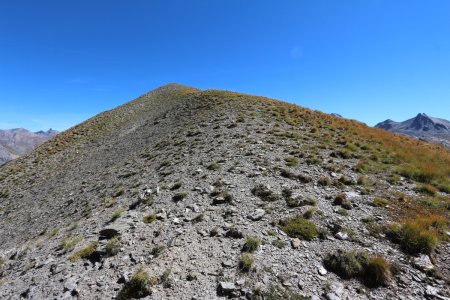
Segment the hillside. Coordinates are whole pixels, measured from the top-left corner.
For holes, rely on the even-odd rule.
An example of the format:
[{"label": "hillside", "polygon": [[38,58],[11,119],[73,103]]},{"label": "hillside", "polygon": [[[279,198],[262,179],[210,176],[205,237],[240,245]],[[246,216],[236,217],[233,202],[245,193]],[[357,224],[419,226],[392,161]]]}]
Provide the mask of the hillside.
[{"label": "hillside", "polygon": [[113,110],[102,113],[71,129],[59,134],[24,156],[0,167],[0,299],[124,299],[137,298],[158,299],[415,299],[448,299],[450,295],[449,195],[450,191],[450,152],[442,147],[369,127],[363,124],[271,99],[226,91],[202,90],[170,83]]},{"label": "hillside", "polygon": [[429,116],[423,113],[420,113],[415,117],[402,122],[396,122],[389,119],[379,123],[374,127],[384,129],[390,131],[407,135],[421,139],[436,144],[441,144],[447,147],[450,147],[450,121],[447,120]]},{"label": "hillside", "polygon": [[31,132],[25,129],[21,128],[5,130],[0,130],[0,165],[11,160],[16,158],[32,150],[59,132],[51,129],[47,131]]}]

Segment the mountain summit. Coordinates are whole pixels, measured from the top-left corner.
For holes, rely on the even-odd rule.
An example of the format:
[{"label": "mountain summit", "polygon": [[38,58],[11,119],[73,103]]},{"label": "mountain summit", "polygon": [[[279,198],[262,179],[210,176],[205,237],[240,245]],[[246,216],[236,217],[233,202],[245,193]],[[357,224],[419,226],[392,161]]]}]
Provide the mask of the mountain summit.
[{"label": "mountain summit", "polygon": [[422,299],[426,297],[449,297],[450,249],[447,238],[450,183],[450,152],[445,148],[366,126],[358,122],[325,114],[276,100],[227,91],[198,89],[176,84],[170,84],[150,92],[126,104],[98,115],[53,137],[29,153],[0,167],[0,299],[271,299]]},{"label": "mountain summit", "polygon": [[424,113],[420,113],[415,117],[402,122],[396,122],[389,119],[374,126],[377,128],[381,128],[390,131],[407,135],[425,140],[434,143],[442,144],[450,148],[450,121],[430,116]]}]

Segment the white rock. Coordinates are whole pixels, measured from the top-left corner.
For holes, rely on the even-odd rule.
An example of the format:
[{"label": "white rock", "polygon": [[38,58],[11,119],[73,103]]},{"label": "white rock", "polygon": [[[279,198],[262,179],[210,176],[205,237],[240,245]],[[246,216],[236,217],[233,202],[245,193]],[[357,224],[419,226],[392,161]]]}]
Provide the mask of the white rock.
[{"label": "white rock", "polygon": [[431,261],[428,255],[422,255],[414,259],[414,266],[419,269],[423,271],[427,271],[435,269],[434,268],[434,266]]}]

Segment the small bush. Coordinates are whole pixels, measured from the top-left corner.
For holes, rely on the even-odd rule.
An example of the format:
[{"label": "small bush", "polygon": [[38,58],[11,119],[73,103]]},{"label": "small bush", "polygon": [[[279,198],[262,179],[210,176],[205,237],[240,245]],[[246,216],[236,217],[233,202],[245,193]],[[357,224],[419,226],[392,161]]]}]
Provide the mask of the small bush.
[{"label": "small bush", "polygon": [[288,157],[283,160],[285,161],[287,166],[292,167],[294,167],[298,165],[298,159],[294,157]]},{"label": "small bush", "polygon": [[120,251],[120,239],[117,237],[115,237],[110,240],[109,240],[105,246],[105,251],[108,256],[112,256],[117,255]]},{"label": "small bush", "polygon": [[98,246],[98,242],[93,242],[84,248],[78,251],[71,256],[70,255],[69,259],[71,262],[75,262],[81,259],[87,259],[97,250]]},{"label": "small bush", "polygon": [[306,240],[311,240],[315,238],[318,234],[318,230],[314,223],[302,217],[297,216],[283,221],[282,223],[283,227],[282,228],[285,233],[289,236],[293,238],[298,238]]},{"label": "small bush", "polygon": [[119,218],[120,218],[120,217],[125,210],[124,208],[120,208],[116,210],[112,213],[111,220],[109,221],[113,222]]},{"label": "small bush", "polygon": [[337,252],[327,255],[324,259],[324,265],[328,270],[333,272],[345,279],[348,279],[360,276],[363,271],[363,265],[367,265],[368,258],[367,254],[363,252],[358,253],[353,251],[345,251],[340,248]]},{"label": "small bush", "polygon": [[153,222],[157,220],[157,218],[155,214],[150,214],[145,216],[144,215],[143,222],[147,224],[148,224]]},{"label": "small bush", "polygon": [[239,260],[239,270],[242,272],[249,272],[254,263],[254,259],[252,255],[248,253],[243,253]]},{"label": "small bush", "polygon": [[376,197],[373,201],[372,204],[373,206],[378,207],[386,207],[389,203],[390,202],[386,199],[380,197]]},{"label": "small bush", "polygon": [[339,193],[335,198],[333,203],[334,205],[338,205],[345,209],[349,210],[353,207],[351,202],[347,199],[346,194],[342,193]]},{"label": "small bush", "polygon": [[355,184],[354,180],[350,178],[345,176],[341,176],[338,181],[343,184],[348,185],[355,185]]},{"label": "small bush", "polygon": [[348,216],[349,214],[348,210],[344,209],[345,208],[340,208],[337,212],[338,214],[344,216]]},{"label": "small bush", "polygon": [[172,281],[170,277],[172,270],[170,269],[166,269],[161,276],[159,281],[163,286],[165,288],[170,288],[172,285]]},{"label": "small bush", "polygon": [[259,185],[258,185],[251,190],[252,194],[260,198],[261,200],[269,202],[277,201],[279,199],[279,195],[278,195],[273,192],[267,187],[261,184]]},{"label": "small bush", "polygon": [[188,194],[188,192],[182,191],[184,192],[179,192],[175,194],[172,198],[172,199],[174,202],[178,202],[184,199]]},{"label": "small bush", "polygon": [[261,244],[261,240],[256,237],[248,237],[242,249],[243,252],[247,252],[252,253],[256,251],[260,245]]},{"label": "small bush", "polygon": [[331,180],[327,177],[321,177],[318,181],[318,183],[317,181],[318,185],[323,186],[327,186],[331,185]]},{"label": "small bush", "polygon": [[392,275],[391,271],[391,267],[389,263],[384,258],[380,256],[375,256],[377,257],[372,257],[364,268],[363,280],[365,281],[366,285],[375,287],[380,286],[387,286],[391,280]]},{"label": "small bush", "polygon": [[316,210],[315,208],[311,208],[309,209],[303,213],[303,218],[307,219],[311,219],[314,214],[315,212],[316,214]]},{"label": "small bush", "polygon": [[60,229],[58,228],[54,228],[53,230],[48,233],[48,237],[51,238],[55,236],[59,233]]},{"label": "small bush", "polygon": [[435,230],[428,228],[431,226],[424,226],[424,224],[419,222],[416,220],[406,222],[400,225],[392,225],[388,232],[388,236],[395,242],[399,243],[404,251],[411,254],[424,253],[429,254],[435,249],[438,244],[439,240],[439,236]]},{"label": "small bush", "polygon": [[207,166],[208,171],[209,170],[218,170],[222,167],[221,166],[220,164],[216,162],[213,162],[211,163]]},{"label": "small bush", "polygon": [[2,257],[0,257],[0,266],[4,265],[6,262],[6,260]]},{"label": "small bush", "polygon": [[148,273],[141,269],[133,275],[130,281],[126,283],[122,289],[119,293],[116,299],[119,300],[138,299],[143,298],[148,296],[152,293],[150,289],[150,279]]},{"label": "small bush", "polygon": [[69,237],[63,240],[62,244],[60,246],[61,250],[62,248],[64,252],[65,253],[69,252],[73,250],[77,244],[83,240],[83,237],[81,236],[77,236],[75,237]]},{"label": "small bush", "polygon": [[153,247],[151,251],[151,254],[156,257],[160,255],[165,249],[165,246],[163,245],[157,245]]},{"label": "small bush", "polygon": [[327,269],[335,273],[344,279],[357,278],[361,279],[367,285],[372,287],[387,286],[391,280],[392,277],[390,264],[384,258],[380,256],[369,257],[366,252],[347,251],[340,249],[337,252],[327,255],[324,260],[324,264]]},{"label": "small bush", "polygon": [[280,249],[281,249],[285,248],[287,244],[283,241],[278,239],[276,241],[275,239],[272,243],[272,245]]},{"label": "small bush", "polygon": [[421,193],[426,194],[432,196],[436,195],[436,194],[438,191],[439,190],[435,187],[429,184],[425,184],[418,187],[417,186],[417,191]]}]

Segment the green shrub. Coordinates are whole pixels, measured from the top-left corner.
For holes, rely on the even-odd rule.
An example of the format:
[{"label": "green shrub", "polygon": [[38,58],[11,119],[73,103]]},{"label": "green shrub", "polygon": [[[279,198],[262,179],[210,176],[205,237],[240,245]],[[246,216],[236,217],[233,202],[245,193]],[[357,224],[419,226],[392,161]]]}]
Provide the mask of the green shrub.
[{"label": "green shrub", "polygon": [[147,224],[154,222],[155,221],[156,221],[157,218],[155,214],[150,214],[145,216],[144,215],[143,222]]},{"label": "green shrub", "polygon": [[261,240],[256,237],[248,237],[246,240],[245,244],[243,246],[242,251],[252,253],[256,251],[260,245],[261,244]]},{"label": "green shrub", "polygon": [[114,237],[106,243],[105,247],[105,251],[108,256],[112,256],[117,255],[120,251],[120,240],[118,237]]},{"label": "green shrub", "polygon": [[113,222],[119,218],[120,218],[120,217],[125,210],[124,208],[120,208],[116,210],[112,213],[112,216],[110,221]]},{"label": "green shrub", "polygon": [[386,199],[379,197],[375,197],[372,203],[373,206],[378,207],[386,207],[389,203],[390,202]]},{"label": "green shrub", "polygon": [[392,276],[390,263],[384,259],[384,258],[380,256],[376,256],[369,259],[367,264],[364,269],[363,279],[366,285],[375,287],[382,286],[387,286],[391,280]]},{"label": "green shrub", "polygon": [[209,170],[218,170],[222,167],[221,166],[220,164],[216,162],[213,162],[211,163],[207,166],[208,171]]},{"label": "green shrub", "polygon": [[93,242],[84,248],[78,251],[69,257],[69,259],[71,262],[75,262],[81,259],[88,259],[97,249],[99,244],[97,243],[99,242]]},{"label": "green shrub", "polygon": [[339,193],[335,198],[333,203],[334,205],[338,205],[345,209],[349,210],[352,209],[353,205],[352,204],[347,198],[345,193]]},{"label": "green shrub", "polygon": [[309,209],[302,214],[303,218],[307,219],[311,219],[314,214],[315,212],[316,214],[316,210],[315,208],[311,208]]},{"label": "green shrub", "polygon": [[331,180],[327,177],[321,177],[318,181],[318,183],[317,181],[318,185],[323,186],[327,186],[331,185]]},{"label": "green shrub", "polygon": [[81,236],[78,236],[74,237],[69,237],[63,240],[62,244],[60,246],[61,250],[62,248],[65,254],[66,253],[72,251],[79,242],[83,240],[83,237]]},{"label": "green shrub", "polygon": [[294,157],[288,157],[283,160],[285,161],[287,166],[292,167],[294,167],[298,165],[298,159]]},{"label": "green shrub", "polygon": [[328,270],[333,272],[345,279],[348,279],[360,276],[363,271],[363,265],[367,264],[368,258],[367,254],[362,252],[358,253],[353,251],[347,251],[340,249],[337,252],[329,254],[324,258],[324,265]]},{"label": "green shrub", "polygon": [[130,281],[125,284],[119,293],[116,299],[119,300],[138,299],[143,298],[148,296],[152,294],[150,287],[150,279],[148,273],[141,269],[133,275]]},{"label": "green shrub", "polygon": [[338,214],[344,216],[348,216],[349,214],[348,210],[344,209],[345,208],[340,208],[337,212]]},{"label": "green shrub", "polygon": [[366,252],[347,251],[340,249],[337,252],[329,254],[324,258],[324,264],[327,269],[335,273],[344,279],[357,278],[361,279],[366,285],[373,287],[384,286],[388,285],[392,277],[390,264],[383,257],[379,256],[370,257]]},{"label": "green shrub", "polygon": [[419,224],[412,222],[406,222],[399,226],[395,225],[391,226],[388,236],[395,242],[399,243],[404,251],[411,254],[423,253],[430,254],[436,247],[438,245],[439,239],[437,235],[434,231],[429,230],[425,228]]},{"label": "green shrub", "polygon": [[276,241],[275,239],[272,243],[272,245],[280,249],[281,249],[285,248],[287,244],[283,241],[278,239]]},{"label": "green shrub", "polygon": [[438,191],[439,190],[435,187],[429,184],[424,184],[418,187],[417,186],[417,191],[422,193],[425,194],[432,196],[436,195],[436,194]]},{"label": "green shrub", "polygon": [[60,229],[58,228],[54,228],[53,230],[48,233],[48,237],[51,238],[55,236],[59,233]]},{"label": "green shrub", "polygon": [[242,254],[239,260],[239,270],[242,272],[249,272],[254,263],[254,259],[252,255],[248,253],[243,253],[245,254]]},{"label": "green shrub", "polygon": [[260,198],[261,200],[269,202],[277,201],[279,199],[279,195],[278,195],[273,192],[267,187],[262,184],[256,186],[251,190],[252,194]]},{"label": "green shrub", "polygon": [[341,176],[338,181],[343,184],[348,185],[355,185],[355,184],[354,180],[350,178],[345,176]]},{"label": "green shrub", "polygon": [[285,233],[289,236],[293,238],[298,238],[306,240],[311,240],[318,236],[318,231],[316,225],[310,221],[302,217],[298,216],[296,217],[290,218],[282,222],[282,228]]}]

